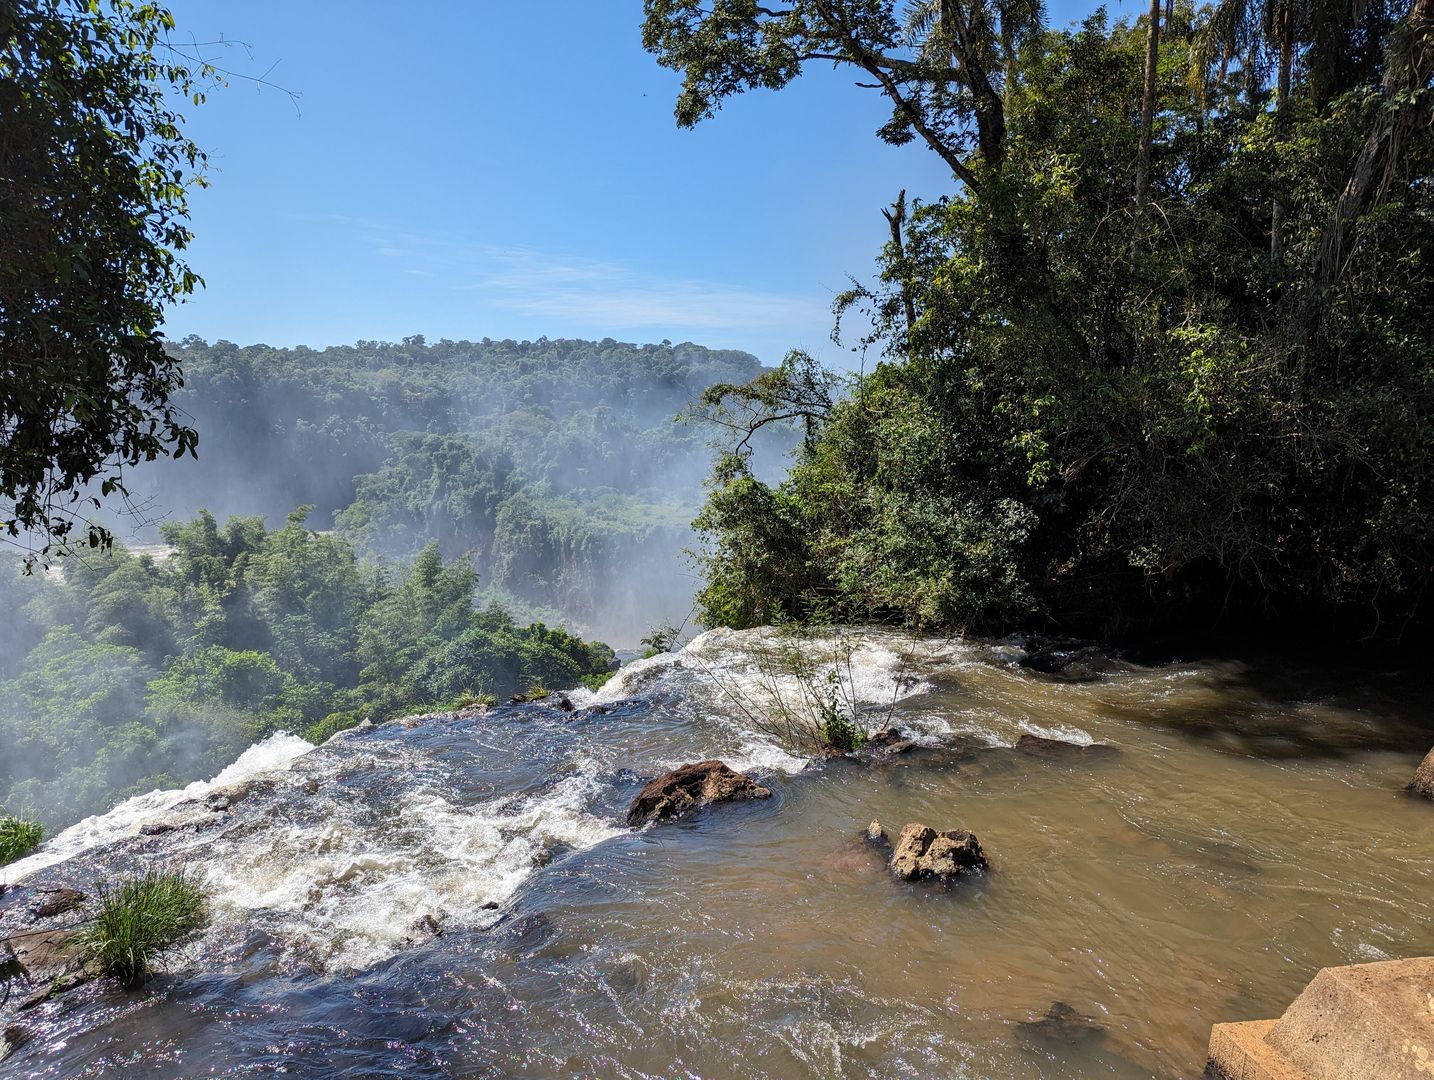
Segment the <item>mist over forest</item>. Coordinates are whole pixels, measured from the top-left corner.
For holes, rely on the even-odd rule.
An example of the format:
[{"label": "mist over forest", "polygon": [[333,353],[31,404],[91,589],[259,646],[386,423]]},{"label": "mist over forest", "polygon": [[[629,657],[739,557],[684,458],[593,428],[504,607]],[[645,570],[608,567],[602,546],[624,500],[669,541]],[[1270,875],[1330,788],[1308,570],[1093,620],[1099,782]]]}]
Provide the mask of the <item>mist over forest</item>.
[{"label": "mist over forest", "polygon": [[[428,342],[416,335],[398,343],[361,341],[353,346],[280,348],[186,339],[176,346],[187,384],[177,400],[201,435],[198,460],[164,460],[142,467],[128,478],[137,513],[114,524],[136,544],[160,541],[152,520],[184,521],[206,508],[221,522],[232,515],[261,515],[276,524],[299,506],[311,506],[310,528],[337,531],[365,557],[403,562],[433,540],[445,558],[469,557],[486,596],[522,613],[534,612],[622,647],[632,646],[657,622],[683,622],[690,610],[695,577],[684,556],[711,462],[711,428],[678,418],[710,384],[751,380],[762,368],[751,354],[702,346],[566,340]],[[760,463],[776,474],[788,443],[767,439]]]},{"label": "mist over forest", "polygon": [[[32,812],[53,828],[102,810],[117,797],[209,776],[257,739],[285,729],[318,741],[355,724],[420,709],[605,680],[614,662],[611,645],[631,649],[651,628],[688,622],[696,578],[686,556],[712,457],[710,426],[681,417],[710,384],[747,382],[765,369],[748,353],[682,344],[636,345],[607,340],[368,342],[317,350],[190,339],[173,346],[186,376],[177,402],[201,436],[198,458],[162,459],[127,474],[129,512],[106,519],[117,535],[114,552],[81,554],[14,581],[14,602],[0,617],[0,740],[12,750],[0,764],[0,805]],[[795,435],[771,428],[759,443],[758,466],[778,471]]]}]

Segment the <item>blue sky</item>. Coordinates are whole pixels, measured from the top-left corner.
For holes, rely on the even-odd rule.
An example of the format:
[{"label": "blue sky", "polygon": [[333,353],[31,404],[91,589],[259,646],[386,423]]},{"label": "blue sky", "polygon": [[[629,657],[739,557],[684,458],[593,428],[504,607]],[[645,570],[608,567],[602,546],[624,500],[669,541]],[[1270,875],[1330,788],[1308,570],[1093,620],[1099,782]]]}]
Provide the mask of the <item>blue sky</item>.
[{"label": "blue sky", "polygon": [[[237,80],[188,112],[190,133],[211,153],[211,187],[194,195],[192,264],[207,287],[169,315],[167,333],[251,343],[327,345],[361,339],[595,337],[640,341],[682,340],[751,350],[768,363],[797,346],[839,365],[853,359],[829,341],[831,299],[851,275],[867,276],[887,228],[878,211],[902,188],[929,198],[949,188],[940,161],[919,147],[888,148],[872,134],[887,115],[876,93],[854,88],[852,75],[817,70],[783,91],[735,98],[717,118],[687,132],[671,119],[677,79],[640,48],[641,0],[436,3],[172,0],[181,35],[248,43],[215,54],[225,66],[270,78],[300,94],[297,108],[284,94]],[[1052,8],[1053,20],[1065,24],[1088,8],[1066,0]]]}]

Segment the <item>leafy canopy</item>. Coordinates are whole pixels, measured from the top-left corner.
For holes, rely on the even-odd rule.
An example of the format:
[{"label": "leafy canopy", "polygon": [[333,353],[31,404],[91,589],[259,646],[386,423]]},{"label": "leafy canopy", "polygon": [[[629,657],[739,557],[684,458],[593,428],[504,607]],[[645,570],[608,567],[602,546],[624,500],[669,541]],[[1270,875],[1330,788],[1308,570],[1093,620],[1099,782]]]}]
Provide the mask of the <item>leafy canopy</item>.
[{"label": "leafy canopy", "polygon": [[108,530],[85,520],[83,510],[125,491],[124,468],[165,455],[193,454],[198,439],[171,401],[182,382],[179,363],[165,350],[160,331],[164,308],[191,293],[200,281],[184,262],[188,190],[204,181],[205,155],[184,133],[173,100],[202,101],[199,85],[213,70],[176,60],[165,44],[174,19],[158,5],[127,0],[20,0],[0,5],[0,191],[6,227],[0,231],[0,531],[27,551],[27,565],[70,543],[79,525],[90,547],[109,546]]}]

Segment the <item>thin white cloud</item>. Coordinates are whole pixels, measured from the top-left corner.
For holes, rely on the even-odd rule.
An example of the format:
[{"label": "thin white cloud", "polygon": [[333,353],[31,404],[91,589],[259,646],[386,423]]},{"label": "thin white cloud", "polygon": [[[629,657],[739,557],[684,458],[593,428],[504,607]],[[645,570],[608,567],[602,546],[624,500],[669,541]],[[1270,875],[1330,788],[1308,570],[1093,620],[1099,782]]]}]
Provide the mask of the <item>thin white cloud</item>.
[{"label": "thin white cloud", "polygon": [[815,300],[692,279],[662,277],[617,263],[555,255],[531,249],[498,249],[489,247],[476,254],[492,268],[473,280],[453,286],[460,290],[481,292],[489,302],[524,314],[548,316],[619,327],[665,326],[703,328],[774,327],[805,325],[826,315],[826,308]]},{"label": "thin white cloud", "polygon": [[447,278],[453,290],[478,293],[485,304],[526,316],[536,316],[599,328],[636,328],[790,330],[821,323],[830,317],[828,305],[819,299],[750,289],[739,285],[659,275],[620,261],[595,259],[523,246],[505,247],[441,237],[422,237],[406,231],[385,229],[371,221],[352,223],[363,228],[375,255],[398,263],[406,275]]}]

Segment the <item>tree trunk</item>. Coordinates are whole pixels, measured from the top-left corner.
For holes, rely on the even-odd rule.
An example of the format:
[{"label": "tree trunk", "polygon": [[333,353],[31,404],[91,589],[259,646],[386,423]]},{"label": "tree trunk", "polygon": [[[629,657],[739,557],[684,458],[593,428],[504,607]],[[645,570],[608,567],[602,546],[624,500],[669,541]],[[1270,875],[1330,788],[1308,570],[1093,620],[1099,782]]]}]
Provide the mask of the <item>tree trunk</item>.
[{"label": "tree trunk", "polygon": [[901,292],[907,329],[908,347],[916,320],[913,291],[904,248],[903,229],[906,213],[905,191],[903,188],[890,210],[883,209],[882,213],[890,228],[892,242],[901,272]]},{"label": "tree trunk", "polygon": [[1383,83],[1384,109],[1376,116],[1373,127],[1350,167],[1347,182],[1324,231],[1316,264],[1316,280],[1322,287],[1333,283],[1342,271],[1357,220],[1375,205],[1396,172],[1405,140],[1415,130],[1431,121],[1430,81],[1434,78],[1434,0],[1416,0],[1405,24],[1392,37]]},{"label": "tree trunk", "polygon": [[1137,218],[1143,217],[1150,183],[1150,164],[1157,79],[1161,14],[1161,0],[1151,0],[1147,33],[1138,166],[1135,195]]},{"label": "tree trunk", "polygon": [[[1282,138],[1287,128],[1287,103],[1291,90],[1294,46],[1294,17],[1292,0],[1284,0],[1277,13],[1280,51],[1278,77],[1276,91],[1276,138]],[[1276,178],[1276,190],[1273,202],[1271,224],[1271,255],[1277,261],[1283,257],[1283,228],[1286,209],[1286,195]]]},{"label": "tree trunk", "polygon": [[967,21],[960,0],[941,0],[941,19],[960,77],[972,94],[975,106],[978,145],[987,167],[998,167],[1004,159],[1005,139],[1004,107],[1001,95],[996,92],[982,59],[979,42],[975,40]]}]

